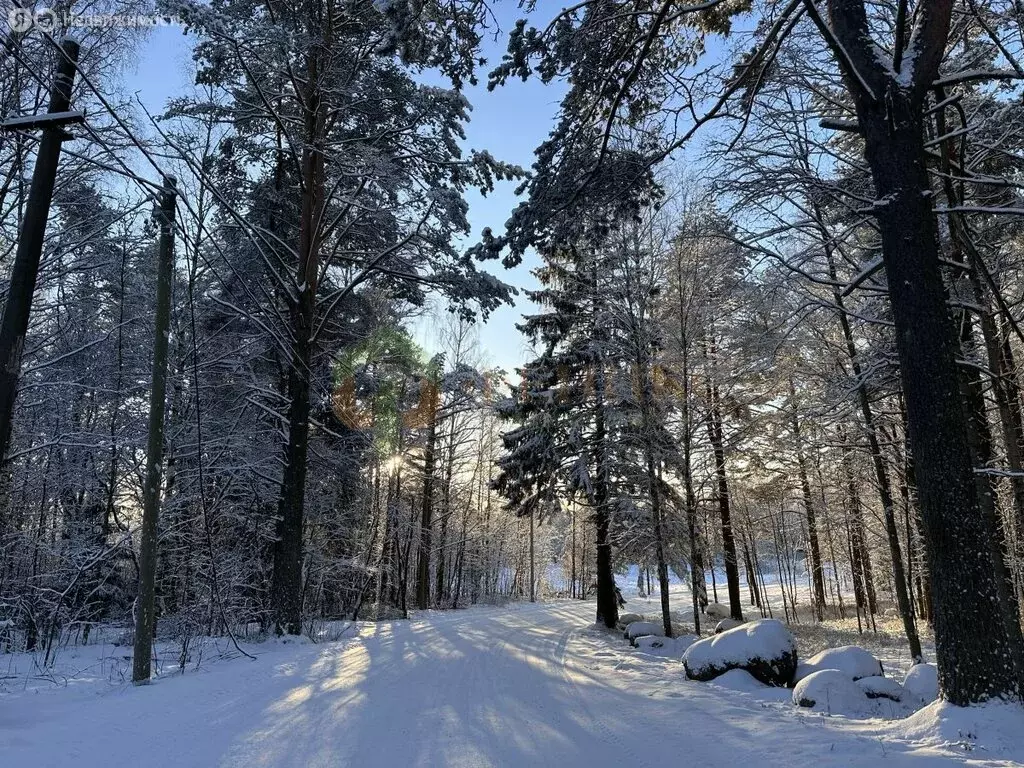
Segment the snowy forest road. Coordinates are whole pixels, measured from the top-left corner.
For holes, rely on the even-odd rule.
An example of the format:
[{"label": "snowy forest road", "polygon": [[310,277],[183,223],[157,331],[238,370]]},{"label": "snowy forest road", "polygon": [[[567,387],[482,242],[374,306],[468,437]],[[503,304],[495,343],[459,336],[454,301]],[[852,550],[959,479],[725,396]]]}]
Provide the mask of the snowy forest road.
[{"label": "snowy forest road", "polygon": [[565,602],[425,614],[412,620],[361,626],[361,635],[328,644],[270,644],[254,663],[243,659],[209,665],[183,676],[164,676],[150,686],[66,695],[56,691],[23,698],[24,707],[0,700],[0,766],[141,766],[321,767],[358,766],[656,766],[949,765],[947,760],[886,745],[875,734],[836,727],[826,718],[800,716],[790,704],[765,704],[740,691],[686,681],[678,662],[638,657],[622,642],[591,628],[593,603]]}]

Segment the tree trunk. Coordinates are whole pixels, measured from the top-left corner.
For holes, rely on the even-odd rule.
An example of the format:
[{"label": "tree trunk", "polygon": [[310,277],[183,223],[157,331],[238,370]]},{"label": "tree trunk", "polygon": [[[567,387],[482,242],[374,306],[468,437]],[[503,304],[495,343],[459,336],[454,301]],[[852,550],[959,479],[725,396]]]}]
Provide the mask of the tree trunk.
[{"label": "tree trunk", "polygon": [[884,99],[857,98],[858,118],[866,140],[866,156],[876,188],[876,208],[897,342],[916,477],[934,593],[937,662],[943,696],[953,703],[964,706],[999,696],[1020,699],[1020,680],[1013,674],[1015,653],[999,612],[991,610],[998,600],[998,587],[991,559],[994,532],[980,505],[968,443],[969,431],[955,364],[956,349],[938,257],[938,244],[926,167],[920,102],[897,87],[890,87]]},{"label": "tree trunk", "polygon": [[700,613],[708,603],[703,561],[697,529],[697,501],[694,489],[692,469],[692,448],[693,432],[690,403],[689,338],[686,326],[686,310],[681,282],[682,261],[677,261],[679,284],[677,288],[679,299],[680,342],[682,362],[681,380],[682,384],[682,465],[681,469],[684,482],[688,543],[690,556],[691,586],[695,633],[700,636]]},{"label": "tree trunk", "polygon": [[297,277],[297,298],[289,300],[290,331],[293,339],[288,371],[288,437],[284,452],[284,467],[278,506],[278,523],[272,582],[272,599],[276,632],[296,635],[301,633],[304,507],[308,449],[312,352],[311,338],[315,317],[317,284],[319,277],[319,228],[323,210],[324,156],[323,152],[324,112],[320,90],[319,51],[307,53],[306,71],[305,128],[306,142],[302,151],[302,172],[303,178],[298,251],[300,261]]},{"label": "tree trunk", "polygon": [[794,382],[790,376],[789,387],[792,404],[791,415],[791,423],[796,446],[799,475],[806,517],[813,590],[812,600],[815,616],[819,622],[824,621],[825,593],[815,509],[808,474],[795,398],[796,394]]},{"label": "tree trunk", "polygon": [[650,357],[644,352],[638,353],[636,361],[637,375],[641,377],[641,408],[646,475],[653,525],[657,572],[664,632],[667,638],[673,638],[670,607],[668,568],[665,552],[665,534],[664,530],[660,471],[661,467],[661,458],[657,454],[654,393]]},{"label": "tree trunk", "polygon": [[[1001,377],[1007,412],[1005,417],[1004,438],[1007,445],[1007,460],[1010,468],[1024,473],[1024,417],[1021,410],[1021,395],[1016,372],[1016,365],[1010,341],[1008,321],[1004,320],[1000,328],[1001,348],[999,373]],[[1024,566],[1024,475],[1018,474],[1011,478],[1014,500],[1016,538],[1014,543],[1018,567]],[[1011,442],[1015,456],[1011,458]]]},{"label": "tree trunk", "polygon": [[[1007,540],[997,504],[995,483],[992,475],[978,472],[975,477],[980,507],[993,532],[990,542],[990,557],[995,574],[999,608],[1013,652],[1018,676],[1024,679],[1024,638],[1021,633],[1020,618],[1011,573],[1006,561]],[[968,413],[970,447],[976,467],[989,468],[994,460],[993,440],[987,416],[983,382],[979,371],[974,366],[961,366],[961,373],[965,403]],[[972,322],[965,316],[961,322],[961,340],[964,350],[974,347]],[[999,352],[990,345],[995,342],[994,329],[988,329],[993,335],[985,334],[990,352]],[[989,359],[990,369],[998,369],[998,360]]]},{"label": "tree trunk", "polygon": [[422,510],[420,524],[420,537],[417,564],[416,594],[417,608],[424,610],[430,607],[430,573],[433,497],[439,392],[437,386],[426,378],[423,385],[431,388],[427,394],[428,410],[426,417],[429,419],[423,457],[423,487]]},{"label": "tree trunk", "polygon": [[[610,532],[612,512],[609,484],[610,476],[606,419],[606,388],[605,363],[602,355],[599,351],[592,360],[594,379],[594,433],[592,438],[594,447],[594,469],[593,494],[596,537],[597,603],[596,620],[609,628],[615,628],[618,621],[618,603],[612,563]],[[598,287],[598,271],[596,263],[591,270],[591,283],[594,317],[599,317],[602,299]],[[602,341],[606,330],[595,321],[590,331],[596,342]]]},{"label": "tree trunk", "polygon": [[[718,501],[721,522],[725,565],[731,618],[743,621],[737,552],[732,526],[729,490],[726,471],[722,422],[718,401],[717,387],[713,386],[709,380],[706,389],[709,405],[708,431],[713,450],[717,483]],[[709,353],[714,354],[712,345]]]},{"label": "tree trunk", "polygon": [[571,511],[571,539],[570,562],[570,598],[576,598],[577,594],[576,586],[577,582],[576,553],[576,511],[575,504],[572,504]]},{"label": "tree trunk", "polygon": [[[834,285],[833,298],[839,309],[839,320],[843,333],[854,379],[857,383],[857,394],[864,430],[867,436],[885,524],[892,563],[896,599],[912,658],[916,663],[923,660],[920,642],[910,603],[895,519],[894,499],[878,436],[867,387],[864,381],[853,335],[838,286],[833,254],[830,244],[826,239],[825,253],[827,258],[830,278]],[[866,574],[870,592],[871,615],[874,616],[874,589],[870,574]],[[863,527],[856,531],[863,543]],[[864,562],[870,564],[865,553]]]},{"label": "tree trunk", "polygon": [[[1024,686],[1024,636],[1021,631],[1020,617],[1011,570],[1006,560],[1011,539],[1002,522],[997,504],[996,481],[990,474],[975,473],[979,502],[983,516],[989,520],[993,533],[990,545],[999,603],[1016,668],[1016,675]],[[993,389],[1005,432],[1011,433],[1009,406],[1000,372],[1002,354],[999,337],[993,317],[986,309],[986,294],[978,271],[984,266],[970,238],[970,233],[958,213],[949,217],[949,236],[953,258],[957,263],[974,262],[967,274],[975,303],[980,309],[979,323],[987,356],[987,370],[994,372]],[[970,432],[970,444],[976,467],[983,469],[990,467],[994,459],[993,439],[988,421],[983,382],[980,372],[973,366],[961,366],[961,375]],[[965,311],[960,319],[962,354],[974,347],[972,322]],[[948,206],[954,208],[962,202],[955,189],[950,175],[942,180]],[[941,146],[942,168],[948,175],[951,171],[951,142],[943,142]],[[942,136],[947,132],[943,109],[936,113],[936,129]],[[1005,441],[1008,447],[1007,458],[1015,452],[1018,465],[1020,460],[1012,439]],[[935,98],[944,99],[944,90],[938,87]]]},{"label": "tree trunk", "polygon": [[531,509],[529,517],[529,555],[530,561],[529,565],[530,581],[529,598],[530,602],[536,602],[536,571],[535,548],[535,510]]},{"label": "tree trunk", "polygon": [[611,515],[608,482],[606,432],[604,406],[604,379],[603,370],[598,370],[596,377],[595,440],[596,452],[596,478],[594,484],[595,506],[597,593],[597,622],[602,623],[609,628],[614,628],[618,621],[618,604],[615,593],[615,583],[612,568],[612,558],[610,536]]},{"label": "tree trunk", "polygon": [[148,684],[151,674],[152,639],[155,628],[155,601],[158,548],[158,522],[161,499],[161,471],[164,443],[164,430],[174,254],[173,250],[176,197],[173,177],[166,177],[167,188],[162,193],[160,212],[160,236],[151,387],[146,464],[139,562],[140,575],[135,627],[132,680],[136,684]]}]

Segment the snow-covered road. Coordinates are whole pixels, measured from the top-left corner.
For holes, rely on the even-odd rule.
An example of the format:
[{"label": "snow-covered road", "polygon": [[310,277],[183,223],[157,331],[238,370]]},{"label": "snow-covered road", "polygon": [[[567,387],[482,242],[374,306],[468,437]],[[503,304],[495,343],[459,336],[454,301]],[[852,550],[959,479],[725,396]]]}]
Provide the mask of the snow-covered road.
[{"label": "snow-covered road", "polygon": [[126,686],[26,693],[0,700],[0,766],[156,767],[165,766],[527,766],[802,766],[949,765],[949,758],[887,742],[878,723],[859,724],[800,713],[791,705],[684,679],[681,664],[639,657],[622,643],[591,628],[593,603],[559,602],[423,615],[413,621],[361,626],[361,635],[330,644],[268,645],[255,662],[243,659],[203,666],[198,672],[163,678],[145,689]]}]

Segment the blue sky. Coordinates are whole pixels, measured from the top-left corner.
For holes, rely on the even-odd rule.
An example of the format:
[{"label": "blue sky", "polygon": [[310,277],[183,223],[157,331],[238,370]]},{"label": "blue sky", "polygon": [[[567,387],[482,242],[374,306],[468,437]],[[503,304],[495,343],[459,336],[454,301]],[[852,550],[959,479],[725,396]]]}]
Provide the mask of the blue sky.
[{"label": "blue sky", "polygon": [[[479,85],[467,87],[466,94],[473,107],[471,120],[467,128],[466,149],[486,149],[499,159],[529,168],[533,160],[533,151],[550,131],[563,89],[560,85],[546,86],[535,80],[511,82],[488,93],[486,86],[486,72],[499,61],[504,50],[507,33],[519,14],[514,4],[499,4],[501,31],[496,41],[489,35],[485,42],[483,56],[489,61],[482,70]],[[126,73],[126,89],[137,96],[154,113],[160,111],[168,99],[185,92],[190,84],[190,51],[194,38],[183,35],[179,27],[155,28],[139,50],[139,60],[135,71]],[[526,346],[515,326],[528,303],[520,296],[518,306],[501,308],[482,326],[480,336],[489,364],[501,366],[510,372],[525,359]],[[474,192],[468,196],[473,243],[486,226],[500,233],[517,201],[514,191],[517,182],[502,182],[486,197]],[[485,268],[519,289],[537,285],[528,271],[538,263],[535,258],[527,258],[517,269],[505,270],[498,263],[487,263]],[[420,342],[429,348],[433,341],[433,323],[427,319],[417,325],[416,334]]]}]

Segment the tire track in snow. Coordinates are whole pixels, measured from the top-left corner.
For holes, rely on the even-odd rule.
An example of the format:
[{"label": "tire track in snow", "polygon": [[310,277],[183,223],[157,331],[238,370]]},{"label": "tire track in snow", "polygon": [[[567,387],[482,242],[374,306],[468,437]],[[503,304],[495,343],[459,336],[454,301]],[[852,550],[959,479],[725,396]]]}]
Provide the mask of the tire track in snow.
[{"label": "tire track in snow", "polygon": [[572,639],[580,634],[580,629],[572,629],[564,632],[556,648],[557,656],[562,675],[573,696],[579,703],[580,708],[586,715],[601,734],[606,742],[613,744],[622,753],[627,755],[632,765],[641,768],[656,768],[647,761],[642,754],[631,751],[625,741],[609,727],[603,719],[595,714],[587,699],[584,695],[569,668],[568,655],[568,645]]}]

